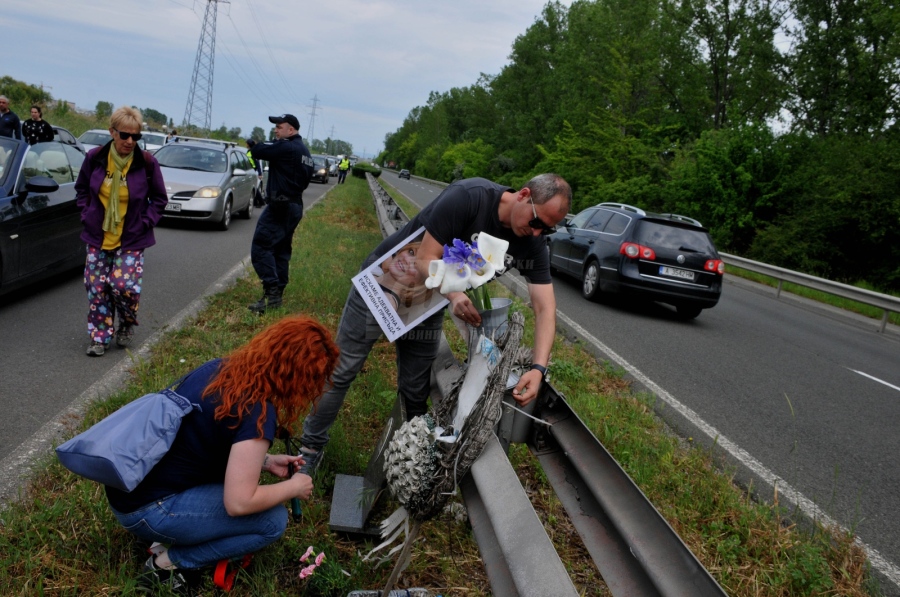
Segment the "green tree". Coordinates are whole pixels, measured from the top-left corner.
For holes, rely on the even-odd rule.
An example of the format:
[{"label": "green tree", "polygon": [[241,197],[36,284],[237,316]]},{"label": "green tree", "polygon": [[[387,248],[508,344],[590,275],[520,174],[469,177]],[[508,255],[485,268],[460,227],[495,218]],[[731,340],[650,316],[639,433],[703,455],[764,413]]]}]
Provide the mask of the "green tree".
[{"label": "green tree", "polygon": [[143,108],[141,111],[145,122],[154,127],[160,128],[168,122],[168,117],[164,114],[152,108]]},{"label": "green tree", "polygon": [[792,98],[787,107],[798,127],[819,135],[835,132],[858,133],[875,133],[896,125],[900,98],[900,14],[895,3],[884,0],[791,0],[796,25],[789,29],[796,49],[790,61],[792,90]]},{"label": "green tree", "polygon": [[113,109],[113,104],[109,102],[103,101],[98,101],[95,108],[95,114],[98,119],[108,119],[112,115]]},{"label": "green tree", "polygon": [[444,151],[440,161],[440,176],[442,180],[453,181],[461,179],[488,175],[491,160],[494,155],[494,148],[479,139],[474,141],[458,143],[450,146]]}]

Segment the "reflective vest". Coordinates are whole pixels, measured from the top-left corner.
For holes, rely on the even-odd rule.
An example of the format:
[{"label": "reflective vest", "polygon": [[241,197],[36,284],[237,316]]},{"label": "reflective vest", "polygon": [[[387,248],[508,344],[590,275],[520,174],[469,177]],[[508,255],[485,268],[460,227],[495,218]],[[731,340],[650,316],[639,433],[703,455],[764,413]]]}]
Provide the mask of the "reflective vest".
[{"label": "reflective vest", "polygon": [[348,170],[349,168],[349,159],[345,158],[340,162],[339,166],[339,170]]}]

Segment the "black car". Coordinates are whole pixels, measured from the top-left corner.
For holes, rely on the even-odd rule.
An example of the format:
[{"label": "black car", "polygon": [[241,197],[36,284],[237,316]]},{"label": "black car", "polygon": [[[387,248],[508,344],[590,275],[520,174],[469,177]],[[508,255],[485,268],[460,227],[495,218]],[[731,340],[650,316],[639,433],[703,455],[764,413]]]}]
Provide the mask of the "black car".
[{"label": "black car", "polygon": [[60,142],[78,147],[83,153],[86,152],[84,147],[70,131],[62,127],[53,125],[52,128],[54,132],[54,140]]},{"label": "black car", "polygon": [[329,173],[330,161],[326,156],[320,155],[312,155],[312,157],[314,164],[313,172],[310,180],[328,184],[330,175]]},{"label": "black car", "polygon": [[706,229],[695,219],[674,214],[657,214],[619,203],[601,203],[577,214],[549,236],[551,269],[581,279],[583,297],[598,301],[604,294],[621,294],[641,297],[674,305],[680,317],[692,320],[703,310],[715,306],[721,294],[724,265]]},{"label": "black car", "polygon": [[410,171],[407,169],[401,169],[398,174],[399,179],[400,178],[405,178],[410,181]]},{"label": "black car", "polygon": [[85,245],[80,239],[82,228],[79,209],[76,204],[74,184],[86,155],[75,146],[55,141],[44,142],[29,146],[23,141],[0,137],[0,295],[35,281],[54,276],[60,272],[85,266]]}]

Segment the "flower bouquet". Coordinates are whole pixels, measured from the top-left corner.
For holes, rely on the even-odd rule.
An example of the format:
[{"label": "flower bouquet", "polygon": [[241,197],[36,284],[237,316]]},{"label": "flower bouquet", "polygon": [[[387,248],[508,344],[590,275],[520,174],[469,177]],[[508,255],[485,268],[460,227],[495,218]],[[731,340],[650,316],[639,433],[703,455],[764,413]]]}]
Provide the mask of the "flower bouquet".
[{"label": "flower bouquet", "polygon": [[454,239],[451,245],[444,245],[443,259],[431,261],[429,265],[429,275],[425,282],[427,288],[440,288],[439,292],[444,295],[453,292],[465,292],[480,313],[492,308],[491,301],[486,284],[505,270],[505,258],[509,242],[481,232],[473,244],[466,243],[458,239]]}]

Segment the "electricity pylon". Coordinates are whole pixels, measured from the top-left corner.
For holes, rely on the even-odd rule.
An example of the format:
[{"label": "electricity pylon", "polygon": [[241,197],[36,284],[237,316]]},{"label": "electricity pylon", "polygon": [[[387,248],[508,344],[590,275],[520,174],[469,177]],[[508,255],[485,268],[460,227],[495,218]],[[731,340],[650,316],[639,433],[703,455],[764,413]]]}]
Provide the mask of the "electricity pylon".
[{"label": "electricity pylon", "polygon": [[219,2],[228,3],[228,0],[206,0],[207,4],[196,56],[185,114],[183,122],[184,127],[196,126],[207,131],[211,130],[211,118],[215,49],[217,11]]}]

